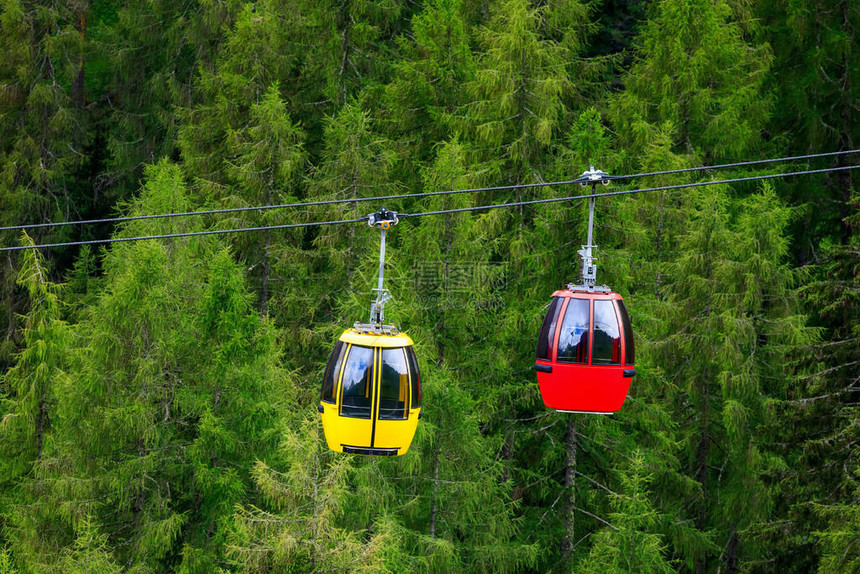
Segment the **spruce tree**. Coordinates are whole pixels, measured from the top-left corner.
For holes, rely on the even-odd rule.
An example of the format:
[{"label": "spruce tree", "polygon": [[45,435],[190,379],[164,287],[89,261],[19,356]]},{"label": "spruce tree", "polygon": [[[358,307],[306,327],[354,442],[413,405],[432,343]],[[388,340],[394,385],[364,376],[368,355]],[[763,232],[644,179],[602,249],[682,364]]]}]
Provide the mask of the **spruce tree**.
[{"label": "spruce tree", "polygon": [[483,51],[479,64],[476,78],[472,85],[473,97],[468,109],[468,123],[487,154],[500,159],[510,181],[520,183],[532,181],[534,172],[540,169],[539,152],[551,142],[563,110],[562,96],[569,83],[565,67],[566,52],[562,47],[540,36],[540,25],[544,8],[534,9],[524,0],[508,0],[493,6],[489,23],[479,34]]},{"label": "spruce tree", "polygon": [[[0,5],[0,145],[0,227],[69,219],[85,213],[93,198],[81,184],[85,177],[81,174],[90,158],[88,146],[92,141],[90,119],[81,97],[73,97],[72,85],[82,70],[83,39],[76,27],[78,10],[86,10],[86,4],[41,6],[37,3],[9,0]],[[23,313],[25,301],[15,290],[18,260],[7,256],[0,271],[0,304],[6,311],[4,333],[0,342],[0,368],[9,367],[20,340],[16,326],[16,313]],[[60,242],[74,237],[74,229],[35,230],[34,237],[38,243],[47,237]],[[15,245],[19,241],[15,232],[0,232],[4,245]],[[64,261],[68,252],[54,250],[47,255],[50,261]]]},{"label": "spruce tree", "polygon": [[729,2],[704,0],[667,0],[653,5],[651,14],[636,42],[636,60],[622,78],[625,89],[612,98],[612,119],[624,143],[643,151],[667,121],[675,128],[674,150],[683,154],[699,154],[706,158],[736,157],[755,148],[772,104],[763,85],[773,57],[766,45],[751,45],[744,36],[742,27],[734,20]]},{"label": "spruce tree", "polygon": [[[779,371],[789,346],[809,337],[803,330],[805,318],[797,313],[793,274],[786,267],[787,241],[784,235],[789,213],[768,189],[739,203],[737,223],[731,224],[728,197],[714,185],[706,196],[697,195],[690,225],[680,242],[681,254],[673,266],[673,277],[665,307],[670,333],[658,349],[661,365],[687,392],[667,396],[677,419],[687,421],[678,428],[688,454],[685,463],[691,475],[701,486],[701,498],[693,504],[696,529],[712,533],[722,550],[718,559],[731,571],[760,559],[765,549],[756,546],[751,531],[767,520],[773,507],[772,495],[764,477],[782,467],[783,462],[763,451],[767,396],[785,391],[770,382],[784,374]],[[696,562],[696,571],[704,571],[712,558],[703,557]]]},{"label": "spruce tree", "polygon": [[[211,570],[223,556],[225,540],[234,506],[251,494],[251,469],[254,459],[265,457],[279,441],[274,427],[289,393],[278,365],[273,327],[255,312],[241,272],[227,251],[211,239],[119,243],[105,255],[106,287],[85,320],[77,328],[75,369],[59,390],[50,453],[42,457],[34,477],[22,485],[33,497],[13,507],[11,522],[16,559],[32,568],[62,568],[55,550],[72,545],[80,522],[88,516],[107,538],[117,560],[136,569]],[[150,168],[144,191],[131,213],[139,214],[189,208],[179,168],[163,162]],[[189,221],[141,220],[128,225],[121,236],[195,229]],[[43,548],[55,548],[53,556],[40,555]]]},{"label": "spruce tree", "polygon": [[[860,139],[860,131],[856,117],[856,102],[860,96],[857,78],[860,71],[860,59],[857,54],[856,30],[860,24],[860,13],[852,2],[845,0],[830,0],[818,2],[804,0],[790,3],[770,2],[753,2],[753,9],[761,19],[763,36],[773,48],[774,60],[771,82],[776,97],[775,111],[767,129],[776,144],[789,155],[854,149]],[[849,219],[852,214],[851,192],[856,186],[856,176],[849,170],[794,181],[780,187],[780,192],[793,203],[808,204],[803,217],[796,220],[792,230],[797,239],[794,250],[801,264],[816,262],[819,240],[829,237],[844,245],[849,244],[852,228]],[[856,162],[850,156],[827,159],[827,166],[846,166]]]},{"label": "spruce tree", "polygon": [[629,469],[621,475],[623,492],[612,495],[612,505],[615,511],[609,515],[612,524],[597,533],[588,557],[583,564],[581,571],[598,573],[607,572],[674,572],[672,565],[665,559],[666,546],[660,534],[656,532],[660,521],[649,499],[648,486],[653,479],[653,475],[647,474],[645,459],[639,452],[633,452]]},{"label": "spruce tree", "polygon": [[[787,459],[787,468],[773,477],[784,487],[778,490],[781,509],[789,518],[784,528],[767,530],[761,534],[766,542],[780,549],[777,564],[797,563],[808,569],[839,562],[834,549],[841,548],[851,554],[850,548],[840,545],[843,538],[839,533],[852,524],[850,508],[856,496],[858,480],[855,472],[858,458],[856,420],[858,411],[855,366],[858,354],[856,317],[858,316],[856,271],[858,267],[857,246],[858,240],[856,230],[848,246],[832,244],[821,254],[822,262],[814,269],[801,290],[801,295],[819,335],[817,339],[794,346],[790,365],[795,376],[781,395],[783,400],[774,403],[773,432],[774,450]],[[822,533],[817,540],[806,535],[810,530]],[[850,221],[853,227],[858,217],[854,216]]]},{"label": "spruce tree", "polygon": [[383,127],[398,140],[407,142],[407,153],[412,162],[431,160],[433,146],[447,139],[458,124],[453,120],[468,101],[466,86],[474,79],[476,68],[475,57],[470,46],[470,29],[462,14],[462,0],[436,0],[412,18],[412,37],[400,37],[401,58],[395,63],[393,80],[385,86],[385,107],[382,111]]},{"label": "spruce tree", "polygon": [[[60,297],[61,286],[51,282],[44,257],[36,250],[25,251],[23,264],[17,282],[26,289],[30,303],[30,310],[23,319],[23,350],[17,355],[15,365],[3,375],[4,404],[2,426],[2,446],[0,462],[3,469],[2,480],[8,486],[31,471],[34,464],[41,460],[46,438],[51,430],[52,412],[56,403],[55,387],[63,382],[70,363],[70,347],[73,331],[62,317]],[[21,242],[29,247],[35,244],[25,233]]]}]

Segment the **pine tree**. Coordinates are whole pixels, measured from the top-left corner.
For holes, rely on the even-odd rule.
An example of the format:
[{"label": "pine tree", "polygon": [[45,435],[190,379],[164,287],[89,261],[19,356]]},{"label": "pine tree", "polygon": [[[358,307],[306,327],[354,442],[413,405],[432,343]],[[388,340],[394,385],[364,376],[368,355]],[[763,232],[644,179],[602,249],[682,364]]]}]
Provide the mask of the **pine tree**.
[{"label": "pine tree", "polygon": [[282,423],[283,439],[275,456],[264,462],[259,460],[254,469],[254,481],[264,497],[258,506],[244,505],[236,511],[228,543],[228,557],[246,572],[275,572],[288,570],[321,572],[380,568],[382,563],[378,550],[379,542],[374,536],[348,530],[341,525],[343,515],[348,513],[352,497],[350,485],[354,462],[352,457],[338,456],[328,450],[322,437],[321,426],[315,409],[308,408],[302,413],[296,413]]},{"label": "pine tree", "polygon": [[[296,33],[297,24],[293,6],[279,2],[262,2],[247,5],[236,15],[235,22],[225,35],[224,45],[218,52],[212,67],[202,69],[196,86],[200,101],[179,112],[181,124],[178,130],[178,142],[189,173],[200,180],[199,185],[213,199],[224,201],[226,196],[236,195],[248,202],[252,199],[241,189],[222,189],[237,181],[229,179],[228,167],[231,159],[236,156],[237,134],[252,129],[260,129],[261,112],[268,106],[270,116],[274,111],[271,106],[283,108],[274,119],[283,135],[296,130],[285,104],[285,95],[291,85],[298,55],[289,38]],[[297,163],[288,159],[278,158],[277,163]],[[277,97],[281,100],[280,105],[271,101]],[[290,127],[281,126],[285,121]]]},{"label": "pine tree", "polygon": [[[50,453],[42,457],[35,477],[22,486],[39,497],[13,507],[11,531],[17,558],[35,568],[43,560],[56,560],[59,555],[40,556],[40,549],[70,547],[81,520],[89,516],[108,539],[117,559],[141,569],[211,569],[223,555],[225,538],[234,507],[250,494],[252,461],[272,451],[278,441],[275,425],[290,394],[277,363],[274,329],[254,311],[241,272],[227,251],[211,240],[184,239],[179,241],[119,243],[105,256],[106,283],[97,303],[75,331],[81,341],[74,370],[59,390]],[[146,187],[131,213],[163,212],[167,206],[182,210],[189,208],[179,168],[163,162],[149,169]],[[121,232],[124,236],[191,229],[189,222],[146,220],[131,223]]]},{"label": "pine tree", "polygon": [[108,101],[99,137],[108,152],[104,160],[104,173],[100,174],[99,188],[108,193],[123,190],[117,199],[125,199],[135,191],[144,165],[176,153],[180,112],[196,103],[193,88],[198,75],[211,71],[227,30],[236,18],[239,4],[235,2],[212,3],[184,0],[179,2],[125,2],[120,6],[96,3],[97,28],[93,30],[92,49],[103,99]]},{"label": "pine tree", "polygon": [[[763,548],[757,548],[750,531],[768,519],[774,502],[764,476],[783,467],[783,462],[762,450],[766,397],[784,390],[770,382],[786,376],[778,367],[785,361],[786,348],[810,337],[803,330],[805,318],[797,313],[793,274],[786,268],[787,242],[784,234],[790,212],[778,203],[771,189],[740,202],[738,222],[732,226],[727,195],[714,185],[706,196],[698,195],[688,232],[680,240],[681,253],[674,265],[669,298],[665,304],[670,332],[658,354],[664,369],[680,384],[684,385],[686,393],[669,396],[676,417],[687,422],[679,428],[689,454],[686,461],[692,477],[701,485],[701,497],[695,504],[696,529],[714,534],[721,548],[720,559],[731,572],[760,558]],[[705,570],[709,557],[697,560],[696,571]]]},{"label": "pine tree", "polygon": [[674,572],[672,565],[665,559],[666,546],[660,534],[654,531],[659,527],[660,520],[649,499],[648,486],[653,479],[652,475],[646,474],[645,458],[639,453],[634,451],[629,470],[621,475],[623,492],[612,495],[612,505],[615,511],[610,516],[612,526],[597,533],[588,557],[581,568],[582,572]]},{"label": "pine tree", "polygon": [[309,79],[308,85],[313,91],[314,98],[303,97],[303,101],[328,104],[326,111],[335,112],[364,90],[379,85],[389,72],[391,40],[398,34],[410,15],[406,6],[396,2],[375,2],[364,0],[309,2],[302,0],[297,7],[305,16],[306,22],[302,29],[303,55],[302,74]]},{"label": "pine tree", "polygon": [[[421,502],[405,511],[401,530],[411,552],[426,557],[429,571],[468,570],[514,571],[535,563],[537,547],[521,540],[515,518],[517,510],[510,482],[501,480],[505,467],[491,455],[498,449],[497,437],[481,433],[481,393],[502,394],[482,380],[496,368],[497,354],[480,344],[492,325],[500,300],[495,290],[505,282],[505,267],[491,261],[491,252],[486,248],[492,216],[462,213],[424,220],[414,230],[410,219],[401,230],[404,255],[398,258],[402,271],[395,276],[400,293],[391,316],[401,317],[415,337],[422,368],[422,410],[425,414],[415,441],[413,460],[401,466],[406,478],[398,486],[398,496],[412,497]],[[468,165],[468,146],[455,139],[438,146],[435,162],[423,172],[425,190],[472,187],[482,174]],[[421,202],[421,210],[450,209],[469,205],[474,200],[465,195],[433,197]]]},{"label": "pine tree", "polygon": [[[479,34],[482,52],[475,81],[471,85],[471,99],[464,122],[470,140],[480,153],[494,182],[516,184],[540,181],[545,167],[543,152],[549,149],[563,114],[563,94],[569,83],[566,73],[564,48],[541,37],[541,21],[545,8],[534,9],[526,2],[513,0],[491,6],[488,24]],[[531,220],[532,214],[521,210],[498,210],[487,214],[482,221],[494,259],[505,263],[506,281],[498,291],[505,303],[492,310],[489,322],[493,325],[484,370],[475,391],[483,397],[481,417],[487,421],[487,433],[501,442],[499,456],[504,463],[502,481],[511,482],[513,500],[521,499],[523,492],[517,489],[528,480],[530,466],[517,460],[516,454],[529,452],[528,447],[517,442],[518,430],[502,421],[532,417],[537,404],[531,368],[533,343],[532,334],[539,321],[532,302],[536,294],[545,295],[531,278],[541,273],[541,261],[534,255],[538,245]],[[506,195],[494,192],[492,202],[501,202]],[[508,195],[521,200],[520,189]]]},{"label": "pine tree", "polygon": [[[46,437],[50,433],[53,408],[56,402],[55,387],[64,383],[71,358],[69,354],[72,331],[62,318],[60,298],[61,287],[51,282],[44,257],[36,250],[25,251],[23,264],[19,273],[18,282],[28,293],[30,308],[23,321],[23,350],[16,356],[16,364],[3,375],[2,382],[5,395],[2,426],[2,447],[0,461],[3,482],[9,485],[30,472],[34,464],[41,460]],[[31,246],[35,244],[25,233],[22,243]]]},{"label": "pine tree", "polygon": [[412,38],[401,37],[399,42],[402,55],[395,65],[393,80],[385,86],[386,105],[383,114],[384,127],[393,135],[393,139],[408,142],[408,157],[413,161],[431,159],[433,146],[446,139],[456,127],[455,117],[467,102],[467,85],[474,79],[476,68],[475,58],[470,46],[470,30],[462,14],[462,0],[436,0],[412,18]]},{"label": "pine tree", "polygon": [[[76,10],[86,10],[86,4],[41,6],[37,3],[9,0],[0,5],[0,154],[0,227],[60,220],[86,212],[92,200],[78,180],[90,156],[88,146],[92,140],[89,118],[80,99],[72,96],[72,85],[80,72],[83,46],[81,34],[76,28]],[[20,341],[16,326],[16,313],[23,312],[24,300],[15,293],[18,262],[9,256],[0,270],[1,302],[6,312],[6,327],[0,346],[0,366],[5,369],[12,364],[12,358]],[[73,229],[38,230],[35,235],[37,242],[47,237],[59,241],[73,237]],[[0,232],[4,245],[18,244],[15,232]],[[65,252],[54,250],[48,255],[51,261],[62,260]]]},{"label": "pine tree", "polygon": [[524,183],[534,179],[533,172],[540,169],[539,152],[550,143],[563,110],[562,96],[569,83],[565,67],[565,50],[554,42],[542,39],[540,35],[540,24],[544,9],[533,9],[525,0],[508,0],[494,6],[489,24],[480,34],[483,53],[478,66],[477,76],[472,86],[473,95],[468,111],[468,124],[474,129],[476,138],[492,157],[500,157],[511,182]]},{"label": "pine tree", "polygon": [[84,518],[81,522],[74,544],[71,548],[64,551],[58,567],[59,571],[75,574],[88,574],[92,572],[99,572],[120,574],[123,570],[113,557],[108,547],[107,537],[99,533],[97,526],[88,518]]},{"label": "pine tree", "polygon": [[[855,571],[860,567],[860,548],[858,548],[858,532],[860,532],[860,507],[855,503],[823,506],[816,509],[820,515],[828,521],[828,530],[816,533],[816,538],[822,554],[818,569],[819,573],[842,571],[846,572]],[[860,471],[855,468],[854,475],[860,475]],[[854,500],[856,501],[857,490],[854,492]]]},{"label": "pine tree", "polygon": [[[317,233],[305,238],[313,247],[311,258],[303,249],[294,248],[282,259],[280,275],[309,277],[314,282],[311,290],[304,284],[286,285],[285,302],[302,301],[300,315],[293,311],[277,312],[289,322],[288,332],[296,336],[294,343],[302,349],[312,348],[318,353],[321,334],[324,348],[328,348],[335,339],[335,332],[363,318],[367,312],[367,297],[370,293],[371,275],[355,276],[360,262],[365,257],[378,260],[378,234],[369,232],[366,226],[353,224],[346,227],[320,227]],[[394,194],[399,190],[391,175],[397,158],[390,141],[378,134],[370,113],[364,109],[363,101],[353,101],[326,122],[324,151],[320,163],[312,169],[307,183],[310,199],[318,200],[356,198]],[[384,206],[363,202],[337,204],[313,211],[313,217],[328,220],[349,219],[361,217]],[[315,323],[336,324],[330,331],[320,332],[312,327]],[[318,364],[324,361],[325,356],[320,354],[316,358]],[[345,292],[352,297],[340,297]]]},{"label": "pine tree", "polygon": [[[775,142],[790,155],[853,149],[860,140],[860,129],[857,124],[855,103],[858,99],[858,74],[860,70],[860,59],[857,55],[855,32],[860,24],[860,14],[852,2],[844,0],[813,2],[804,0],[788,4],[773,2],[757,2],[752,5],[762,21],[764,37],[773,48],[774,57],[772,82],[776,99],[774,114],[768,128]],[[851,171],[843,171],[786,183],[780,191],[792,202],[809,204],[804,217],[797,220],[792,231],[797,238],[795,250],[801,265],[815,261],[820,238],[832,238],[844,245],[848,243],[852,230],[848,220],[852,213],[851,194],[857,183]],[[831,158],[827,165],[852,165],[851,156]]]},{"label": "pine tree", "polygon": [[[786,525],[761,533],[767,543],[781,549],[777,564],[797,563],[810,570],[838,559],[831,549],[840,545],[840,530],[851,523],[850,506],[855,500],[858,482],[855,470],[857,466],[857,378],[854,372],[858,354],[856,318],[858,314],[857,301],[858,236],[855,230],[849,246],[831,245],[822,254],[822,263],[814,269],[801,291],[812,319],[811,323],[818,326],[819,339],[794,346],[791,366],[797,375],[782,393],[783,400],[774,404],[774,428],[772,433],[776,451],[787,459],[787,468],[773,478],[782,484],[779,498],[783,513],[788,516]],[[805,534],[811,531],[822,532],[819,544]],[[849,222],[854,228],[858,219],[855,215]],[[844,523],[838,516],[847,511]]]},{"label": "pine tree", "polygon": [[[259,103],[254,104],[250,111],[250,119],[247,125],[230,133],[228,147],[230,154],[226,160],[226,170],[236,184],[239,205],[256,204],[274,205],[277,201],[283,201],[284,193],[303,171],[306,158],[302,144],[304,135],[300,127],[292,123],[275,85],[271,87]],[[270,292],[269,284],[272,252],[272,233],[266,230],[262,245],[262,254],[258,255],[253,248],[241,241],[237,241],[244,259],[260,260],[260,311],[266,313]],[[279,221],[273,217],[273,212],[269,212],[256,221],[237,217],[235,224],[241,226],[270,225]]]},{"label": "pine tree", "polygon": [[755,148],[772,104],[764,86],[772,58],[767,45],[755,46],[746,41],[741,27],[733,18],[730,4],[722,0],[670,0],[652,5],[654,9],[637,40],[637,59],[622,78],[625,88],[612,99],[612,119],[624,143],[643,151],[666,122],[674,129],[674,151],[684,154],[697,154],[706,158],[736,157]]}]

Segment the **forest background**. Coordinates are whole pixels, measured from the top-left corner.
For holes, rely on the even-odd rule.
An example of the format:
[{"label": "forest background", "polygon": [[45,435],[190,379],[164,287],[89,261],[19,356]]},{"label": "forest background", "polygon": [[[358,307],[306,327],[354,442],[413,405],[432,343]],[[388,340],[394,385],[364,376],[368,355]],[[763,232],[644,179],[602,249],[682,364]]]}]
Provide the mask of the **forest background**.
[{"label": "forest background", "polygon": [[[551,293],[578,275],[577,249],[585,240],[586,204],[570,202],[405,219],[388,234],[389,316],[414,338],[422,370],[424,418],[408,455],[384,460],[333,454],[325,446],[316,407],[324,362],[340,330],[367,316],[378,256],[378,234],[364,223],[2,253],[0,572],[329,572],[333,571],[532,572],[857,572],[860,568],[858,377],[860,370],[860,202],[851,170],[814,175],[645,193],[597,200],[598,279],[623,295],[634,321],[638,371],[623,409],[616,416],[561,415],[542,406],[532,366],[537,332]],[[0,222],[2,226],[399,194],[383,206],[405,213],[587,193],[574,185],[409,199],[418,192],[574,179],[591,164],[614,175],[853,149],[858,141],[860,4],[849,0],[450,0],[68,1],[1,0],[0,5]],[[0,230],[2,247],[355,218],[383,207],[369,202],[47,228]],[[854,155],[797,162],[636,178],[603,189],[630,189],[858,164]]]}]

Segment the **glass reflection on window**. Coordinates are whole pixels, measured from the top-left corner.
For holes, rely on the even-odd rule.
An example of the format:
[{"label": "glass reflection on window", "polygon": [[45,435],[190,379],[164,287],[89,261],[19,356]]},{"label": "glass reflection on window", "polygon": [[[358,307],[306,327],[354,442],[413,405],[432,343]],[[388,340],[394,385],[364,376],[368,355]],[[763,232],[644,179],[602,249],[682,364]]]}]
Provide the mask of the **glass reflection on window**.
[{"label": "glass reflection on window", "polygon": [[557,360],[563,362],[588,363],[588,338],[590,323],[589,312],[590,300],[571,298],[567,307],[559,336]]},{"label": "glass reflection on window", "polygon": [[629,316],[626,309],[624,302],[619,300],[617,303],[621,317],[624,335],[625,355],[625,365],[634,365],[634,340],[632,328]]},{"label": "glass reflection on window", "polygon": [[338,377],[340,373],[340,369],[346,346],[342,341],[338,341],[335,346],[332,352],[327,365],[323,380],[321,400],[326,402],[335,403],[334,393]]},{"label": "glass reflection on window", "polygon": [[373,348],[352,345],[348,355],[343,374],[343,388],[341,408],[341,414],[358,418],[371,418],[372,402]]},{"label": "glass reflection on window", "polygon": [[420,407],[421,399],[420,373],[418,367],[417,360],[412,346],[407,346],[405,349],[409,365],[411,384],[411,408],[414,409]]},{"label": "glass reflection on window", "polygon": [[592,364],[621,364],[621,345],[620,330],[612,300],[599,300],[594,302],[594,340],[592,354]]},{"label": "glass reflection on window", "polygon": [[379,411],[379,420],[405,419],[407,415],[409,381],[406,355],[402,348],[382,349],[382,368],[380,384]]},{"label": "glass reflection on window", "polygon": [[549,308],[546,314],[540,331],[536,355],[537,359],[547,360],[551,360],[552,354],[552,347],[558,315],[563,301],[562,297],[555,297],[551,303]]}]

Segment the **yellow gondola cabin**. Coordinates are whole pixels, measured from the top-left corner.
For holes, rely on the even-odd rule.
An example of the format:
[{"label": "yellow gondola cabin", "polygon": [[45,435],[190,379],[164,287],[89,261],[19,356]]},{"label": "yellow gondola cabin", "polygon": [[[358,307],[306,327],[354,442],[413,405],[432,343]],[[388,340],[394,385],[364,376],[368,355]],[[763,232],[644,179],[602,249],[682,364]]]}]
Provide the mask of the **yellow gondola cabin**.
[{"label": "yellow gondola cabin", "polygon": [[411,338],[402,333],[392,334],[368,333],[349,328],[341,335],[330,356],[323,380],[319,409],[328,446],[332,451],[364,455],[389,456],[404,455],[409,449],[421,414],[420,403],[421,399],[420,376]]}]

